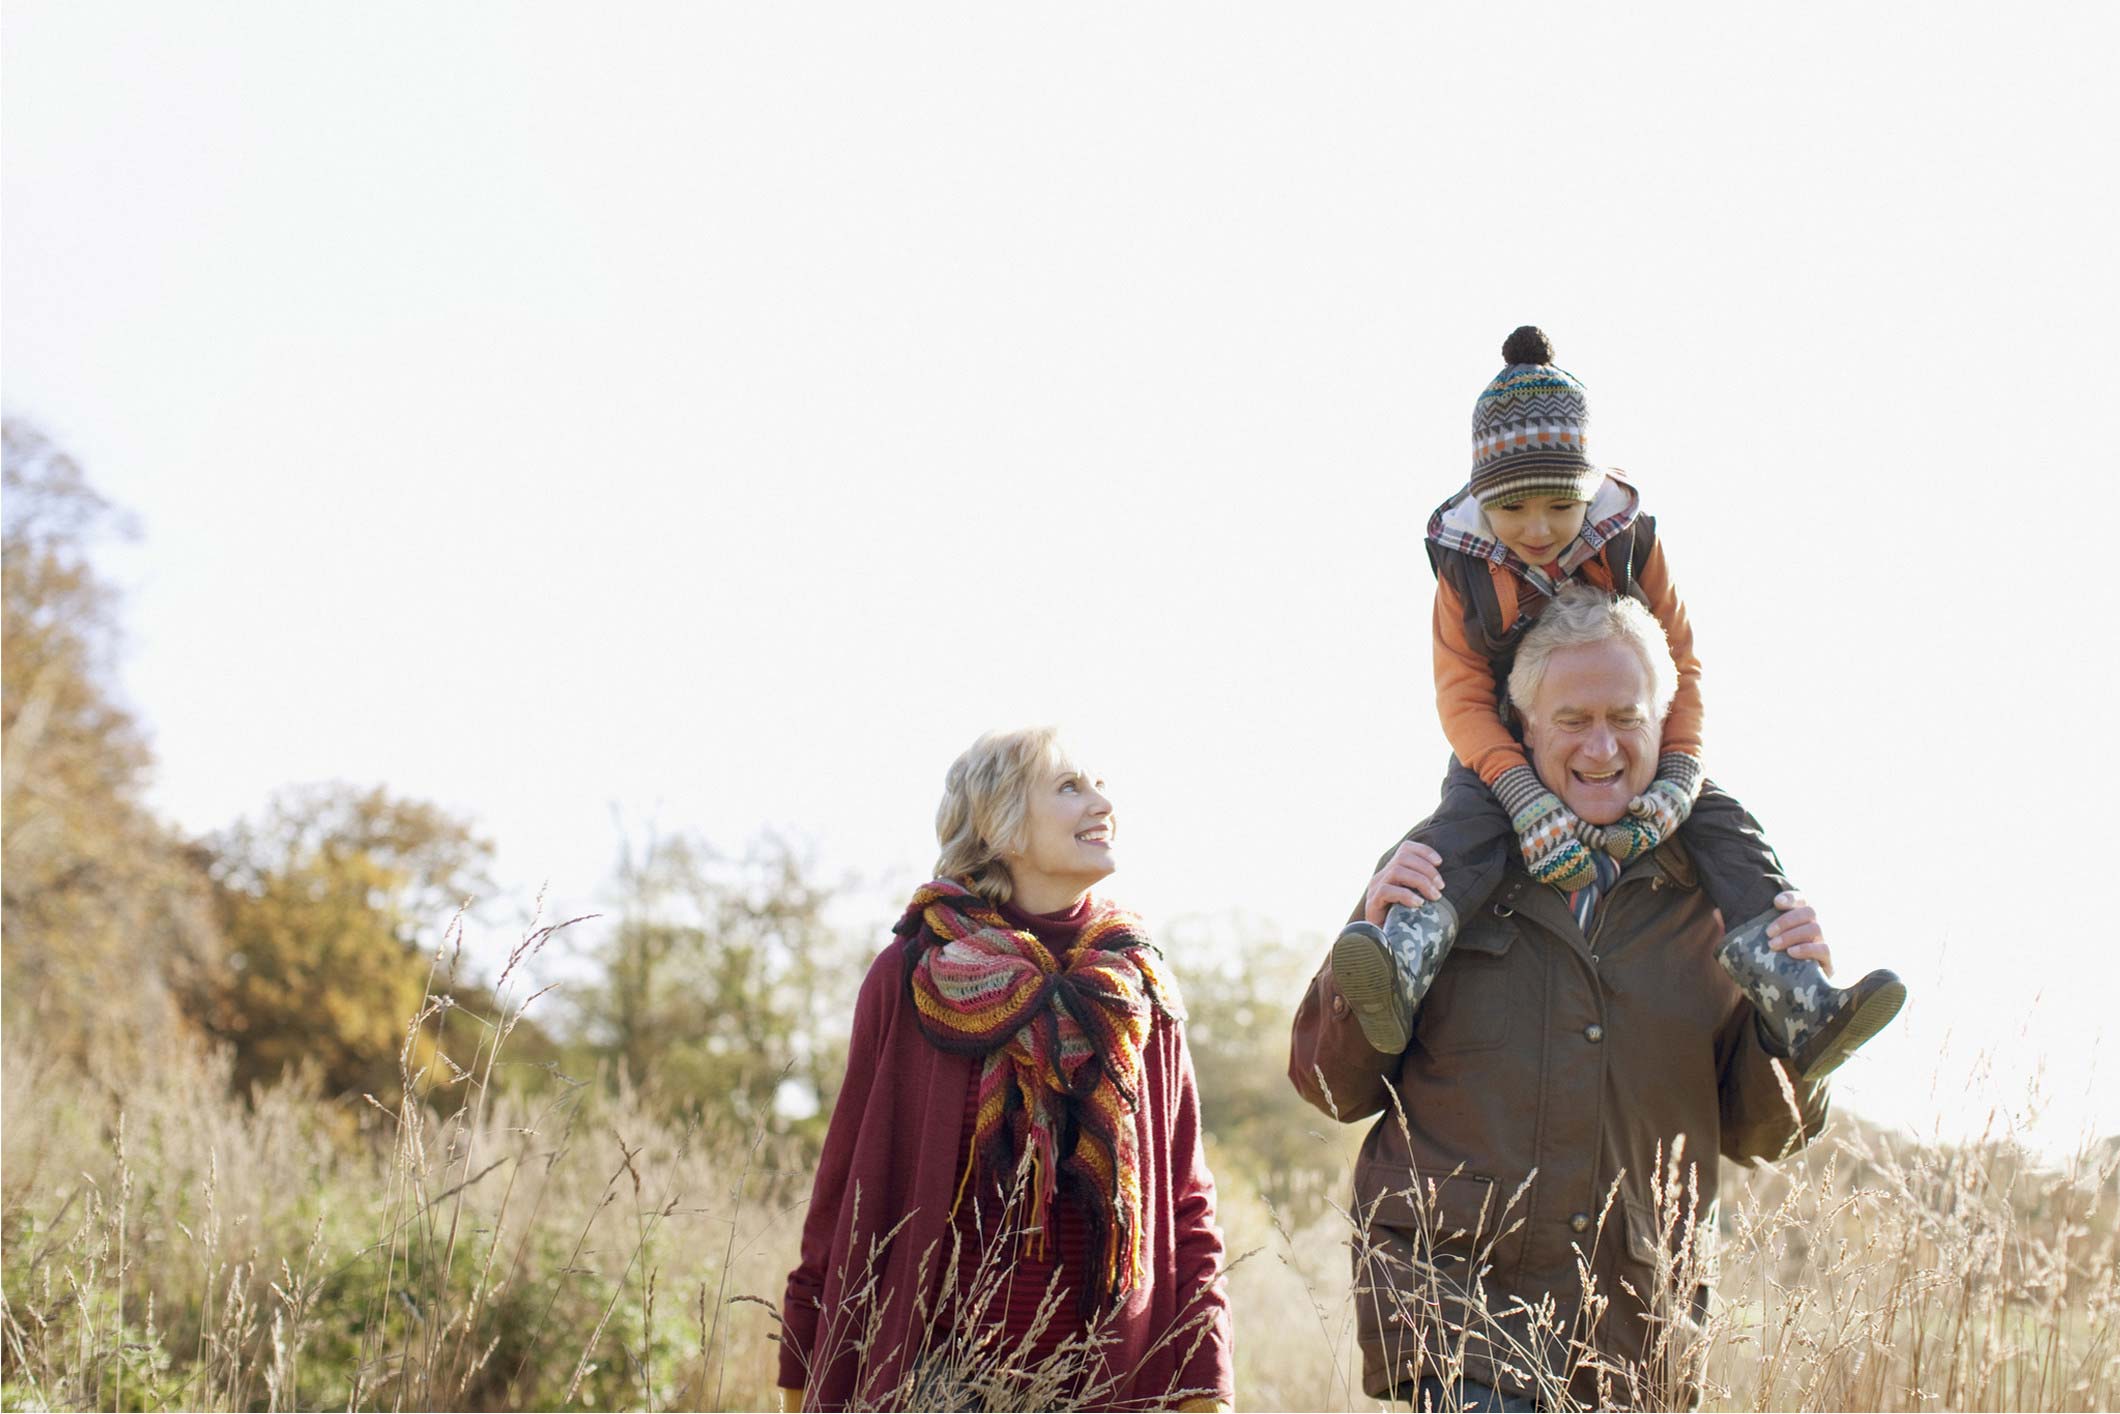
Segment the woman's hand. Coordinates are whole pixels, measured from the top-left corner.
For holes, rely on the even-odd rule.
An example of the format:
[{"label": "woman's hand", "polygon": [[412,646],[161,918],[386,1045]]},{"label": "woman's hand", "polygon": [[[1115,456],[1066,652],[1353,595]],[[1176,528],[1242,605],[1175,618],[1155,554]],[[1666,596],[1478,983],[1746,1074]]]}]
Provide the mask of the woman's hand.
[{"label": "woman's hand", "polygon": [[1411,839],[1401,843],[1392,856],[1372,879],[1365,896],[1363,917],[1370,923],[1381,927],[1390,907],[1397,904],[1417,909],[1423,902],[1441,898],[1444,882],[1440,872],[1441,856],[1432,848]]},{"label": "woman's hand", "polygon": [[1766,933],[1769,949],[1786,952],[1793,957],[1816,961],[1828,977],[1832,976],[1833,966],[1830,951],[1815,911],[1800,892],[1790,891],[1777,895],[1774,906],[1785,911],[1767,927]]}]

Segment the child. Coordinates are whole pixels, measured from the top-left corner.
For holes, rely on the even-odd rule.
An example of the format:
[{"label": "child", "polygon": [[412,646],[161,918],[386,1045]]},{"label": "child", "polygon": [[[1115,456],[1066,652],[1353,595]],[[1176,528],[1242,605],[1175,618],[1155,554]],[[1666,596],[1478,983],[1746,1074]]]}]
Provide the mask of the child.
[{"label": "child", "polygon": [[[1831,986],[1817,963],[1773,951],[1766,940],[1778,894],[1791,888],[1774,851],[1744,807],[1702,777],[1700,670],[1687,617],[1638,494],[1622,474],[1592,465],[1585,450],[1587,400],[1581,383],[1556,366],[1546,335],[1529,325],[1512,332],[1502,349],[1507,364],[1475,402],[1471,480],[1430,519],[1426,545],[1438,582],[1434,615],[1436,700],[1455,757],[1441,807],[1415,834],[1443,856],[1444,896],[1415,908],[1392,905],[1383,928],[1357,921],[1344,930],[1332,951],[1335,979],[1373,1048],[1396,1055],[1410,1040],[1413,1014],[1455,938],[1459,918],[1478,908],[1499,882],[1513,844],[1534,878],[1569,892],[1616,881],[1618,869],[1679,834],[1727,928],[1717,959],[1754,1003],[1770,1037],[1802,1080],[1821,1079],[1892,1019],[1904,1001],[1905,986],[1891,971],[1875,971],[1845,991]],[[1680,678],[1663,729],[1656,778],[1619,821],[1601,828],[1585,823],[1540,781],[1506,719],[1506,682],[1518,642],[1559,586],[1572,578],[1642,601],[1664,627]]]}]

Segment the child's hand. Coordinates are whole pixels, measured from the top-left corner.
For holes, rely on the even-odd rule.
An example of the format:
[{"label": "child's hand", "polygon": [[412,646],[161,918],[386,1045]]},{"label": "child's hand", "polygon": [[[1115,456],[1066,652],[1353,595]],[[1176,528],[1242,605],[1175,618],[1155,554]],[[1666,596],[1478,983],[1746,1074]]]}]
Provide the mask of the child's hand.
[{"label": "child's hand", "polygon": [[1623,866],[1659,847],[1664,837],[1650,820],[1629,815],[1601,829],[1601,839],[1597,845]]},{"label": "child's hand", "polygon": [[1583,842],[1584,833],[1589,827],[1550,790],[1527,763],[1507,768],[1493,784],[1494,795],[1508,813],[1528,869],[1536,880],[1573,892],[1595,881],[1596,871],[1590,851]]},{"label": "child's hand", "polygon": [[1640,795],[1631,802],[1628,808],[1629,817],[1648,823],[1657,833],[1659,840],[1668,838],[1676,832],[1690,814],[1693,799],[1680,784],[1663,778],[1658,778]]},{"label": "child's hand", "polygon": [[1442,896],[1443,880],[1440,872],[1441,856],[1427,845],[1411,840],[1401,842],[1395,853],[1372,879],[1365,899],[1364,917],[1369,922],[1381,928],[1390,907],[1396,904],[1412,908]]},{"label": "child's hand", "polygon": [[1580,837],[1589,827],[1552,792],[1547,791],[1512,818],[1527,867],[1535,879],[1570,892],[1595,882],[1595,864]]},{"label": "child's hand", "polygon": [[1630,803],[1627,816],[1604,829],[1602,848],[1623,865],[1652,851],[1677,832],[1690,813],[1693,799],[1683,783],[1660,777]]}]

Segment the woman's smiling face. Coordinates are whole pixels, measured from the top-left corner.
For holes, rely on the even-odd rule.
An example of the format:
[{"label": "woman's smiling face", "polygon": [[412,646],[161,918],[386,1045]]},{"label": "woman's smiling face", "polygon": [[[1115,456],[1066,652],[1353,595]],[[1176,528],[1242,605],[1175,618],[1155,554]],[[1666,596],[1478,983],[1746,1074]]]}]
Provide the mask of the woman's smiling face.
[{"label": "woman's smiling face", "polygon": [[1045,767],[1031,778],[1020,848],[1004,853],[1018,905],[1032,914],[1063,909],[1115,869],[1116,816],[1102,775],[1084,767],[1064,745],[1057,743]]}]

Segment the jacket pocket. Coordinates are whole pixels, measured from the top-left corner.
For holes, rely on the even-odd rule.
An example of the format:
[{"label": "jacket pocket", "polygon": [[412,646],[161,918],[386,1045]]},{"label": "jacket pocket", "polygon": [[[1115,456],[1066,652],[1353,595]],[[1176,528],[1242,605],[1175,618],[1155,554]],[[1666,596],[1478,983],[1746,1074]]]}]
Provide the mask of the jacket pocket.
[{"label": "jacket pocket", "polygon": [[1462,1346],[1464,1330],[1486,1330],[1503,1303],[1500,1293],[1510,1287],[1522,1254],[1522,1203],[1512,1212],[1503,1211],[1515,1189],[1488,1176],[1462,1173],[1431,1177],[1419,1175],[1401,1157],[1371,1159],[1356,1166],[1353,1256],[1356,1323],[1367,1383],[1389,1370],[1389,1385],[1409,1375],[1424,1346],[1431,1366]]},{"label": "jacket pocket", "polygon": [[1623,1200],[1626,1232],[1626,1253],[1629,1263],[1639,1270],[1661,1271],[1665,1288],[1682,1291],[1693,1285],[1712,1287],[1720,1275],[1720,1241],[1712,1208],[1691,1226],[1681,1216],[1669,1236],[1673,1249],[1666,1256],[1665,1233],[1657,1215],[1650,1206],[1630,1198]]},{"label": "jacket pocket", "polygon": [[[1626,1254],[1630,1264],[1638,1269],[1655,1269],[1658,1260],[1659,1234],[1654,1218],[1647,1206],[1627,1198],[1623,1203]],[[1645,1288],[1643,1295],[1649,1294]]]},{"label": "jacket pocket", "polygon": [[1358,1169],[1356,1180],[1358,1234],[1365,1232],[1373,1242],[1399,1248],[1408,1256],[1430,1264],[1441,1274],[1460,1276],[1474,1269],[1491,1266],[1494,1249],[1516,1219],[1501,1212],[1508,1196],[1490,1176],[1460,1173],[1430,1178],[1391,1163],[1370,1163]]},{"label": "jacket pocket", "polygon": [[1511,997],[1509,956],[1521,936],[1515,919],[1489,909],[1461,932],[1417,1012],[1415,1033],[1429,1056],[1437,1057],[1499,1048],[1508,1038],[1512,1014],[1521,998]]},{"label": "jacket pocket", "polygon": [[[1629,1290],[1612,1293],[1620,1327],[1632,1334],[1626,1357],[1636,1364],[1654,1407],[1698,1408],[1708,1353],[1706,1321],[1714,1276],[1716,1237],[1711,1216],[1704,1225],[1699,1249],[1670,1252],[1656,1215],[1648,1205],[1629,1199],[1623,1202],[1626,1243],[1621,1275]],[[1672,1238],[1682,1250],[1689,1246],[1675,1233]]]}]

